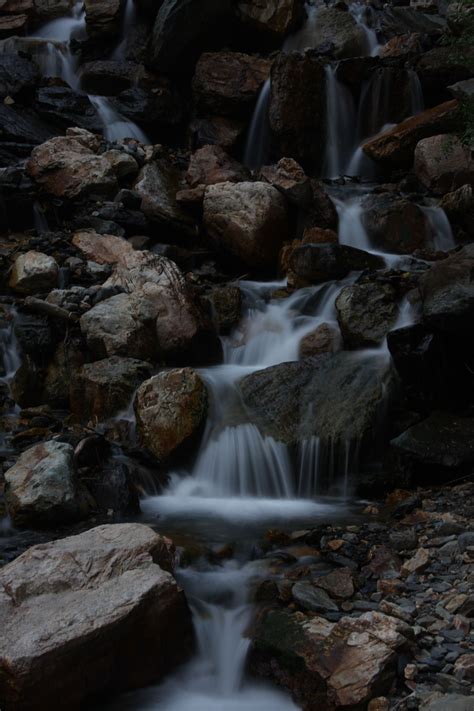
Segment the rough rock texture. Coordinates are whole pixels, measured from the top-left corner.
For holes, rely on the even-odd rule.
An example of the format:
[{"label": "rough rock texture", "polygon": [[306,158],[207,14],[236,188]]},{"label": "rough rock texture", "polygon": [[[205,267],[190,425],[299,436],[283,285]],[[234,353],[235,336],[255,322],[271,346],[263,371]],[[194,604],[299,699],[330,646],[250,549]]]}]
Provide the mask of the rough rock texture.
[{"label": "rough rock texture", "polygon": [[458,120],[458,103],[456,99],[427,110],[416,116],[407,119],[394,128],[379,135],[363,144],[363,150],[369,157],[378,162],[384,167],[391,168],[409,168],[412,164],[416,146],[419,141],[428,137],[449,131],[455,127]]},{"label": "rough rock texture", "polygon": [[198,106],[203,110],[220,115],[249,115],[264,83],[269,76],[271,65],[270,60],[236,52],[203,53],[198,61],[192,83],[193,93]]},{"label": "rough rock texture", "polygon": [[241,164],[226,153],[220,146],[212,145],[206,145],[195,152],[191,157],[188,169],[186,175],[186,180],[190,187],[194,188],[200,185],[210,185],[223,182],[236,182],[245,181],[248,177],[248,172]]},{"label": "rough rock texture", "polygon": [[86,21],[87,31],[90,36],[96,38],[116,34],[120,28],[121,11],[123,4],[121,0],[85,0]]},{"label": "rough rock texture", "polygon": [[299,0],[238,0],[236,4],[236,11],[239,18],[250,29],[271,37],[282,38],[295,29],[301,22],[304,16],[303,3]]},{"label": "rough rock texture", "polygon": [[103,692],[114,693],[155,682],[186,656],[192,637],[191,616],[182,592],[169,572],[173,563],[170,542],[139,523],[100,526],[80,535],[33,547],[0,571],[0,615],[2,630],[0,645],[0,695],[4,711],[31,711],[42,708],[69,709],[84,705],[93,696]]},{"label": "rough rock texture", "polygon": [[299,354],[301,358],[305,358],[313,356],[323,355],[327,353],[334,353],[341,349],[341,340],[338,328],[326,323],[322,323],[313,331],[302,338],[299,349]]},{"label": "rough rock texture", "polygon": [[50,441],[32,447],[24,452],[13,467],[5,473],[6,488],[5,494],[9,515],[16,526],[46,526],[51,527],[60,523],[76,520],[87,513],[87,509],[75,477],[73,462],[73,448],[68,444]]},{"label": "rough rock texture", "polygon": [[79,419],[102,422],[128,408],[131,404],[132,396],[139,385],[151,375],[152,369],[149,363],[130,358],[114,356],[109,358],[84,365],[79,371],[72,385],[71,392],[71,410]]},{"label": "rough rock texture", "polygon": [[189,444],[196,436],[204,424],[207,415],[208,405],[207,389],[198,374],[190,368],[183,368],[160,373],[142,384],[137,393],[135,405],[138,432],[142,443],[162,462],[179,453],[183,454]]},{"label": "rough rock texture", "polygon": [[346,287],[342,290],[336,300],[336,306],[339,324],[346,348],[358,348],[379,345],[393,326],[397,318],[398,310],[394,289],[390,285],[373,283],[357,284]]},{"label": "rough rock texture", "polygon": [[72,243],[87,259],[99,264],[115,264],[123,262],[126,255],[130,254],[134,251],[131,243],[119,236],[104,234],[99,234],[95,231],[90,229],[75,232],[72,239]]},{"label": "rough rock texture", "polygon": [[309,243],[298,247],[292,252],[289,262],[289,280],[297,286],[305,286],[309,284],[314,284],[333,279],[341,279],[353,270],[374,269],[381,267],[383,263],[380,257],[353,247],[330,243],[316,244]]},{"label": "rough rock texture", "polygon": [[276,264],[280,248],[287,235],[288,228],[286,204],[284,197],[271,185],[261,182],[246,182],[234,184],[228,182],[206,187],[204,199],[204,223],[208,233],[218,249],[240,260],[255,269],[270,268]]},{"label": "rough rock texture", "polygon": [[366,228],[372,245],[377,248],[394,254],[406,254],[427,246],[428,239],[430,235],[429,224],[425,215],[419,206],[399,196],[388,193],[368,195],[363,202],[364,210],[363,221]]},{"label": "rough rock texture", "polygon": [[276,165],[264,166],[261,170],[261,176],[280,191],[288,200],[291,203],[301,207],[308,207],[313,197],[310,179],[306,175],[301,166],[294,160],[290,158],[282,158]]},{"label": "rough rock texture", "polygon": [[30,251],[16,258],[9,280],[9,286],[16,291],[22,294],[34,294],[42,291],[46,291],[57,286],[59,271],[58,265],[54,258],[45,254],[34,251]]},{"label": "rough rock texture", "polygon": [[471,156],[471,149],[462,143],[457,137],[448,135],[439,135],[423,139],[416,146],[414,157],[414,171],[419,180],[432,192],[436,194],[444,194],[468,184],[474,185],[474,161]]},{"label": "rough rock texture", "polygon": [[339,59],[351,57],[360,57],[367,53],[367,43],[365,34],[363,29],[346,9],[332,8],[323,8],[318,11],[317,17],[311,39],[312,46],[322,45],[329,40],[334,46],[334,56]]}]

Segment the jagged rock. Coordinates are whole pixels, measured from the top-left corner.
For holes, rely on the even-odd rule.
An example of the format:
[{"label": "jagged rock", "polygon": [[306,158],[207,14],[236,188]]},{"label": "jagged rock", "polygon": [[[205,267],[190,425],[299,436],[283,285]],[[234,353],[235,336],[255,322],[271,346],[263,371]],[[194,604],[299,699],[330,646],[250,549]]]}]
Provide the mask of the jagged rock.
[{"label": "jagged rock", "polygon": [[121,12],[123,8],[123,4],[121,0],[84,0],[86,15],[86,24],[88,35],[94,38],[103,38],[112,35],[118,34],[120,28]]},{"label": "jagged rock", "polygon": [[304,171],[298,163],[290,158],[282,158],[276,165],[264,166],[261,170],[262,177],[279,190],[287,198],[289,202],[301,207],[308,207],[311,202],[313,195],[310,179],[306,175]]},{"label": "jagged rock", "polygon": [[173,554],[170,542],[141,524],[118,524],[97,527],[80,535],[32,547],[0,571],[0,616],[2,627],[0,647],[0,694],[4,711],[30,711],[34,708],[75,708],[92,702],[92,698],[105,693],[115,693],[156,682],[187,656],[192,638],[191,616],[182,592],[169,572]]},{"label": "jagged rock", "polygon": [[293,598],[300,608],[310,611],[322,613],[329,612],[337,612],[339,608],[331,599],[325,591],[317,587],[309,581],[301,581],[294,584],[292,588],[292,594]]},{"label": "jagged rock", "polygon": [[139,385],[151,375],[152,369],[151,364],[135,359],[115,356],[106,359],[86,364],[79,370],[71,388],[71,410],[80,420],[89,420],[101,422],[130,407],[132,396]]},{"label": "jagged rock", "polygon": [[322,355],[329,353],[334,353],[341,349],[341,339],[337,328],[325,323],[323,323],[314,330],[302,338],[299,348],[299,352],[300,358],[304,358]]},{"label": "jagged rock", "polygon": [[324,68],[320,62],[308,54],[280,53],[272,65],[269,113],[270,126],[281,155],[293,158],[304,167],[311,168],[321,166],[324,157],[325,90],[326,84]]},{"label": "jagged rock", "polygon": [[164,73],[181,71],[185,68],[202,53],[204,49],[212,47],[216,36],[225,37],[232,26],[232,12],[230,0],[164,0],[158,12],[151,37],[149,53],[149,63],[158,71]]},{"label": "jagged rock", "polygon": [[259,93],[270,73],[271,61],[250,55],[237,52],[217,52],[203,54],[197,63],[192,83],[194,98],[200,108],[211,113],[234,116],[247,115],[251,112]]},{"label": "jagged rock", "polygon": [[2,58],[0,66],[0,97],[4,98],[8,96],[20,98],[23,96],[27,96],[33,92],[39,80],[39,73],[38,68],[34,62],[30,59],[13,54],[6,54],[2,53]]},{"label": "jagged rock", "polygon": [[90,194],[106,195],[116,192],[118,186],[117,179],[111,164],[103,155],[97,155],[100,143],[99,138],[82,129],[68,129],[66,136],[54,138],[35,148],[27,165],[27,170],[30,176],[48,192],[58,197],[74,198]]},{"label": "jagged rock", "polygon": [[352,247],[332,243],[320,244],[310,244],[299,246],[292,252],[289,262],[290,271],[289,280],[297,286],[304,286],[310,284],[314,284],[334,279],[341,279],[353,270],[375,269],[383,267],[383,260],[377,256]]},{"label": "jagged rock", "polygon": [[362,707],[374,696],[390,689],[396,673],[396,651],[406,646],[406,637],[410,632],[409,626],[396,618],[376,612],[367,612],[358,617],[344,617],[335,625],[318,616],[312,618],[272,609],[262,613],[255,627],[250,654],[250,667],[254,673],[271,678],[291,691],[299,704],[304,708],[344,707],[351,708]]},{"label": "jagged rock", "polygon": [[448,87],[457,82],[468,79],[473,76],[472,67],[472,62],[474,55],[473,49],[467,45],[463,46],[459,44],[454,52],[451,46],[438,46],[422,54],[415,66],[416,71],[422,85],[424,95],[431,105],[449,99]]},{"label": "jagged rock", "polygon": [[[362,441],[371,431],[377,422],[382,407],[389,402],[394,393],[395,383],[394,375],[383,356],[362,358],[357,354],[342,352],[330,357],[312,358],[294,363],[283,363],[257,372],[245,377],[239,385],[245,405],[251,418],[265,434],[288,443],[294,443],[315,436],[332,442],[354,440]],[[351,403],[350,408],[343,404]]]},{"label": "jagged rock", "polygon": [[430,235],[429,223],[421,208],[413,202],[389,193],[383,193],[368,196],[363,202],[363,221],[368,233],[371,243],[377,248],[394,254],[406,254],[427,246],[428,239]]},{"label": "jagged rock", "polygon": [[246,123],[242,120],[223,117],[209,117],[194,119],[189,126],[193,146],[198,148],[208,144],[214,145],[218,145],[225,149],[230,150],[235,149],[239,141],[245,133],[246,129]]},{"label": "jagged rock", "polygon": [[474,186],[474,161],[471,156],[471,149],[462,143],[457,137],[448,135],[439,135],[421,140],[416,146],[414,157],[414,170],[417,177],[430,191],[436,194],[445,194],[467,184]]},{"label": "jagged rock", "polygon": [[74,233],[72,240],[72,244],[88,259],[98,264],[114,264],[123,263],[125,256],[130,254],[134,251],[132,245],[126,240],[115,235],[99,234],[93,230],[81,230]]},{"label": "jagged rock", "polygon": [[16,258],[9,280],[9,286],[14,290],[23,294],[34,294],[43,291],[47,291],[57,286],[58,282],[59,268],[57,263],[54,258],[43,253],[32,251],[28,252]]},{"label": "jagged rock", "polygon": [[200,185],[211,185],[224,182],[238,182],[245,181],[249,176],[247,169],[237,161],[231,157],[219,146],[208,145],[199,149],[191,156],[189,166],[186,175],[186,180],[189,185],[194,188]]},{"label": "jagged rock", "polygon": [[357,284],[346,287],[342,290],[336,300],[336,306],[339,324],[346,349],[375,346],[380,344],[396,321],[398,310],[395,291],[391,285],[375,283]]},{"label": "jagged rock", "polygon": [[221,334],[227,334],[239,323],[242,312],[242,292],[238,286],[229,286],[215,287],[210,294],[210,298],[217,323],[218,332]]},{"label": "jagged rock", "polygon": [[53,527],[60,523],[69,523],[87,515],[88,505],[75,477],[73,461],[73,449],[70,444],[50,441],[32,447],[24,452],[13,467],[5,473],[5,498],[9,514],[15,526],[28,526]]},{"label": "jagged rock", "polygon": [[420,33],[407,33],[409,34],[400,35],[393,37],[380,48],[379,56],[383,58],[392,57],[406,57],[421,54],[421,38]]},{"label": "jagged rock", "polygon": [[2,138],[2,142],[7,141],[14,143],[34,145],[35,146],[49,140],[58,133],[50,126],[43,121],[31,111],[27,109],[20,110],[14,107],[11,107],[2,102],[0,105],[0,134]]},{"label": "jagged rock", "polygon": [[331,597],[338,599],[348,599],[352,597],[355,591],[353,576],[351,570],[347,568],[339,568],[323,576],[319,577],[314,580],[314,585],[328,592]]},{"label": "jagged rock", "polygon": [[37,89],[34,106],[36,113],[44,120],[55,124],[62,128],[76,126],[99,133],[103,130],[103,125],[87,95],[76,91],[67,86],[47,86]]},{"label": "jagged rock", "polygon": [[384,167],[391,168],[410,168],[412,164],[416,146],[419,141],[428,137],[453,130],[456,126],[458,121],[458,103],[455,99],[425,111],[400,123],[394,128],[379,135],[363,144],[363,150],[369,157],[378,162]]},{"label": "jagged rock", "polygon": [[204,223],[209,235],[219,249],[256,269],[270,268],[276,264],[280,247],[287,236],[288,226],[286,203],[282,195],[271,185],[261,182],[244,182],[236,184],[227,182],[206,187],[204,199]]},{"label": "jagged rock", "polygon": [[454,333],[469,329],[474,313],[474,245],[468,245],[445,260],[435,264],[422,277],[420,281],[420,290],[422,298],[424,321],[430,326],[443,331]]},{"label": "jagged rock", "polygon": [[367,43],[366,36],[362,28],[345,8],[342,9],[336,8],[325,8],[319,9],[314,27],[312,30],[311,43],[314,48],[328,41],[332,43],[334,47],[333,51],[334,55],[337,59],[352,57],[360,57],[367,53],[368,48]]},{"label": "jagged rock", "polygon": [[301,23],[304,17],[303,1],[299,0],[238,0],[236,7],[237,14],[240,20],[250,29],[258,32],[265,36],[275,37],[280,39],[296,29]]},{"label": "jagged rock", "polygon": [[415,573],[419,573],[423,571],[429,564],[430,560],[430,553],[427,549],[419,548],[416,552],[414,556],[405,562],[401,567],[400,572],[403,577],[406,577],[411,574]]},{"label": "jagged rock", "polygon": [[161,463],[180,453],[189,452],[189,445],[196,438],[206,419],[208,407],[208,396],[206,387],[197,373],[189,367],[160,373],[143,383],[138,390],[135,403],[138,433],[141,441],[156,457]]}]

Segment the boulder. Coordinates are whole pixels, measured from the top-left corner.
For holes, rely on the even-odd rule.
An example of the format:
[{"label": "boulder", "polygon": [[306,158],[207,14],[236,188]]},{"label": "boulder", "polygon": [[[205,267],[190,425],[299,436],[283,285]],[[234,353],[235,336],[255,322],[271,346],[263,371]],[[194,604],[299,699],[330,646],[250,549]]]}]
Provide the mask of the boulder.
[{"label": "boulder", "polygon": [[130,358],[114,356],[109,358],[86,364],[82,366],[74,379],[71,389],[71,410],[79,419],[100,422],[108,419],[129,408],[133,396],[139,385],[151,375],[152,369],[149,363]]},{"label": "boulder", "polygon": [[293,158],[305,168],[311,169],[321,167],[325,151],[326,83],[324,67],[320,61],[309,54],[289,53],[291,54],[280,53],[272,65],[269,116],[270,127],[278,148],[280,155]]},{"label": "boulder", "polygon": [[297,613],[291,614],[285,610],[267,609],[260,616],[255,627],[249,657],[250,668],[254,674],[272,679],[289,690],[302,708],[365,708],[368,701],[376,695],[388,691],[395,678],[397,653],[405,647],[410,630],[409,626],[400,620],[378,612],[368,612],[356,617],[342,617],[336,625],[317,615],[310,618]]},{"label": "boulder", "polygon": [[34,105],[35,111],[43,120],[63,128],[78,127],[102,134],[103,124],[89,98],[86,94],[74,90],[67,86],[45,86],[37,89]]},{"label": "boulder", "polygon": [[215,287],[210,294],[210,299],[219,334],[227,334],[239,323],[242,313],[242,291],[238,286],[227,285]]},{"label": "boulder", "polygon": [[211,185],[224,182],[238,182],[245,181],[249,176],[247,169],[234,159],[227,154],[220,146],[214,145],[206,145],[192,154],[186,175],[186,180],[190,187],[194,188],[200,185]]},{"label": "boulder", "polygon": [[85,258],[99,264],[108,264],[112,265],[124,262],[125,256],[130,254],[134,251],[132,244],[123,238],[113,235],[103,234],[99,234],[93,230],[81,230],[74,233],[72,240],[72,244],[78,249]]},{"label": "boulder", "polygon": [[228,35],[229,30],[232,26],[232,12],[230,0],[164,0],[157,14],[150,42],[149,53],[149,64],[160,73],[180,72],[187,68],[205,49],[214,46],[216,37],[222,38]]},{"label": "boulder", "polygon": [[121,92],[115,97],[110,100],[113,107],[122,115],[134,122],[151,129],[164,128],[176,128],[183,120],[184,110],[183,103],[173,84],[164,82],[157,85],[153,84],[151,89],[147,90],[138,86],[134,86]]},{"label": "boulder", "polygon": [[235,9],[240,20],[244,23],[245,27],[262,35],[261,36],[281,39],[294,30],[300,25],[304,17],[304,6],[302,0],[238,0]]},{"label": "boulder", "polygon": [[351,271],[382,268],[384,264],[383,259],[377,256],[353,247],[331,243],[313,244],[302,244],[292,252],[289,262],[290,273],[289,280],[296,286],[303,286],[320,283],[325,281],[342,279]]},{"label": "boulder", "polygon": [[343,288],[336,300],[336,307],[339,324],[345,345],[347,349],[375,346],[380,344],[396,322],[398,311],[395,291],[391,285],[374,282],[353,285]]},{"label": "boulder", "polygon": [[376,248],[394,254],[407,254],[426,247],[431,233],[429,223],[425,214],[418,205],[395,194],[389,193],[372,194],[363,200],[363,223],[367,231],[371,244]]},{"label": "boulder", "polygon": [[76,198],[91,194],[103,195],[112,194],[118,190],[117,177],[110,162],[102,155],[96,155],[100,145],[99,138],[82,129],[68,129],[66,137],[56,137],[35,148],[27,165],[27,171],[32,178],[49,193],[57,197],[68,198]]},{"label": "boulder", "polygon": [[449,99],[449,86],[460,81],[466,80],[473,76],[472,64],[474,53],[472,47],[459,43],[454,51],[452,46],[438,46],[422,54],[414,67],[421,82],[424,94],[430,105]]},{"label": "boulder", "polygon": [[338,7],[330,8],[326,7],[318,10],[311,36],[311,45],[315,47],[322,45],[326,42],[330,42],[333,46],[333,53],[335,58],[339,59],[351,57],[360,57],[368,53],[368,48],[366,36],[363,28],[345,8],[341,9]]},{"label": "boulder", "polygon": [[13,467],[5,471],[5,498],[9,514],[15,526],[42,527],[53,527],[62,523],[70,523],[88,514],[88,507],[83,494],[76,480],[73,461],[74,450],[71,445],[53,441],[49,441],[34,446],[24,452]]},{"label": "boulder", "polygon": [[57,263],[54,258],[45,254],[34,251],[29,251],[16,258],[12,270],[9,281],[9,286],[14,290],[22,294],[33,294],[44,291],[48,291],[54,288],[58,285],[59,268]]},{"label": "boulder", "polygon": [[86,63],[81,66],[80,73],[81,87],[86,93],[113,96],[134,86],[138,81],[140,73],[140,66],[133,62],[109,60],[97,60],[95,61]]},{"label": "boulder", "polygon": [[377,423],[382,409],[388,404],[393,396],[396,383],[394,374],[383,355],[362,357],[358,354],[342,352],[330,357],[310,358],[299,362],[279,364],[246,376],[239,385],[243,400],[251,420],[256,423],[264,434],[289,444],[293,444],[315,436],[327,441],[361,441],[370,435]]},{"label": "boulder", "polygon": [[39,80],[39,73],[37,65],[30,59],[13,53],[9,54],[2,53],[2,60],[0,66],[0,96],[2,99],[8,96],[16,98],[28,97],[35,89]]},{"label": "boulder", "polygon": [[420,33],[406,33],[408,34],[398,35],[392,38],[382,46],[379,52],[379,56],[383,58],[408,57],[420,55],[422,50],[421,43],[421,37]]},{"label": "boulder", "polygon": [[459,119],[459,106],[457,100],[451,100],[407,119],[393,128],[365,142],[362,147],[365,154],[386,168],[392,169],[401,168],[407,169],[411,167],[416,146],[419,141],[425,138],[455,129]]},{"label": "boulder", "polygon": [[0,647],[0,695],[4,711],[30,711],[41,708],[69,709],[90,706],[98,696],[133,689],[156,682],[187,656],[192,638],[191,616],[183,594],[170,573],[173,553],[170,542],[147,527],[139,524],[102,525],[81,534],[31,548],[0,571],[0,617],[2,628]]},{"label": "boulder", "polygon": [[429,326],[450,333],[470,332],[474,311],[474,245],[470,244],[464,247],[459,251],[446,259],[434,264],[421,278],[419,287],[422,299],[423,319]]},{"label": "boulder", "polygon": [[142,443],[161,463],[175,456],[189,453],[189,445],[196,439],[206,420],[208,408],[208,396],[206,387],[197,373],[190,368],[181,368],[160,373],[143,383],[138,390],[135,402],[135,409],[138,433]]},{"label": "boulder", "polygon": [[9,142],[36,146],[41,143],[50,139],[59,132],[39,118],[35,113],[28,109],[18,109],[0,102],[0,134],[2,138],[2,142]]},{"label": "boulder", "polygon": [[124,4],[121,0],[84,0],[85,11],[86,15],[86,26],[88,35],[93,38],[104,38],[118,34],[120,29],[121,15]]},{"label": "boulder", "polygon": [[416,146],[414,157],[414,171],[420,182],[432,192],[441,195],[455,190],[466,184],[474,185],[474,163],[469,146],[462,143],[456,136],[448,135],[438,135],[420,140]]},{"label": "boulder", "polygon": [[288,223],[286,201],[279,191],[269,184],[261,182],[244,182],[236,184],[228,182],[206,187],[204,199],[204,222],[207,232],[218,249],[255,269],[270,269],[276,265],[279,251],[283,242],[288,234]]},{"label": "boulder", "polygon": [[227,52],[204,53],[199,59],[192,82],[193,94],[198,107],[203,111],[226,116],[246,116],[250,115],[259,94],[270,73],[271,61],[243,53]]},{"label": "boulder", "polygon": [[341,341],[340,334],[337,328],[326,323],[323,323],[301,339],[299,347],[299,355],[302,359],[310,357],[333,353],[341,349]]},{"label": "boulder", "polygon": [[276,165],[264,166],[260,171],[263,178],[275,187],[287,198],[290,203],[300,207],[308,207],[312,201],[313,193],[310,180],[306,175],[301,166],[294,160],[290,158],[282,158]]}]

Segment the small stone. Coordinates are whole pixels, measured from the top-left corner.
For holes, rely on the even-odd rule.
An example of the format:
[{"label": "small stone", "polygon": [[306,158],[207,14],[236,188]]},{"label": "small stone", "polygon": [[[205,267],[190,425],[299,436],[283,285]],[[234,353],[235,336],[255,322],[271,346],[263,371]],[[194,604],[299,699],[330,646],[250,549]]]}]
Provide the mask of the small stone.
[{"label": "small stone", "polygon": [[419,548],[414,556],[402,565],[401,569],[401,573],[404,578],[413,573],[419,573],[423,571],[428,565],[430,561],[430,554],[428,550],[421,548]]},{"label": "small stone", "polygon": [[312,583],[305,581],[294,583],[292,590],[293,598],[302,608],[310,611],[322,613],[329,612],[339,612],[339,607],[335,604],[324,590],[315,587]]}]

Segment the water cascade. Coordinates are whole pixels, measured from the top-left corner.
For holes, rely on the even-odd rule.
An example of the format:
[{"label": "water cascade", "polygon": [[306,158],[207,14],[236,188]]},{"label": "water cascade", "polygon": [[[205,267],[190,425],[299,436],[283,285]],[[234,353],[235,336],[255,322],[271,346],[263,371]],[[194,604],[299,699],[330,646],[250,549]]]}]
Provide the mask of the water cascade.
[{"label": "water cascade", "polygon": [[325,171],[325,175],[330,178],[336,178],[345,173],[345,168],[351,156],[355,140],[354,134],[356,125],[354,100],[350,91],[347,87],[337,80],[335,66],[327,65],[325,69],[326,75],[326,109],[327,143]]},{"label": "water cascade", "polygon": [[265,162],[268,156],[268,152],[270,139],[270,134],[268,116],[271,86],[271,80],[267,79],[260,93],[252,119],[249,130],[244,156],[244,164],[249,168],[254,170],[260,168]]}]

